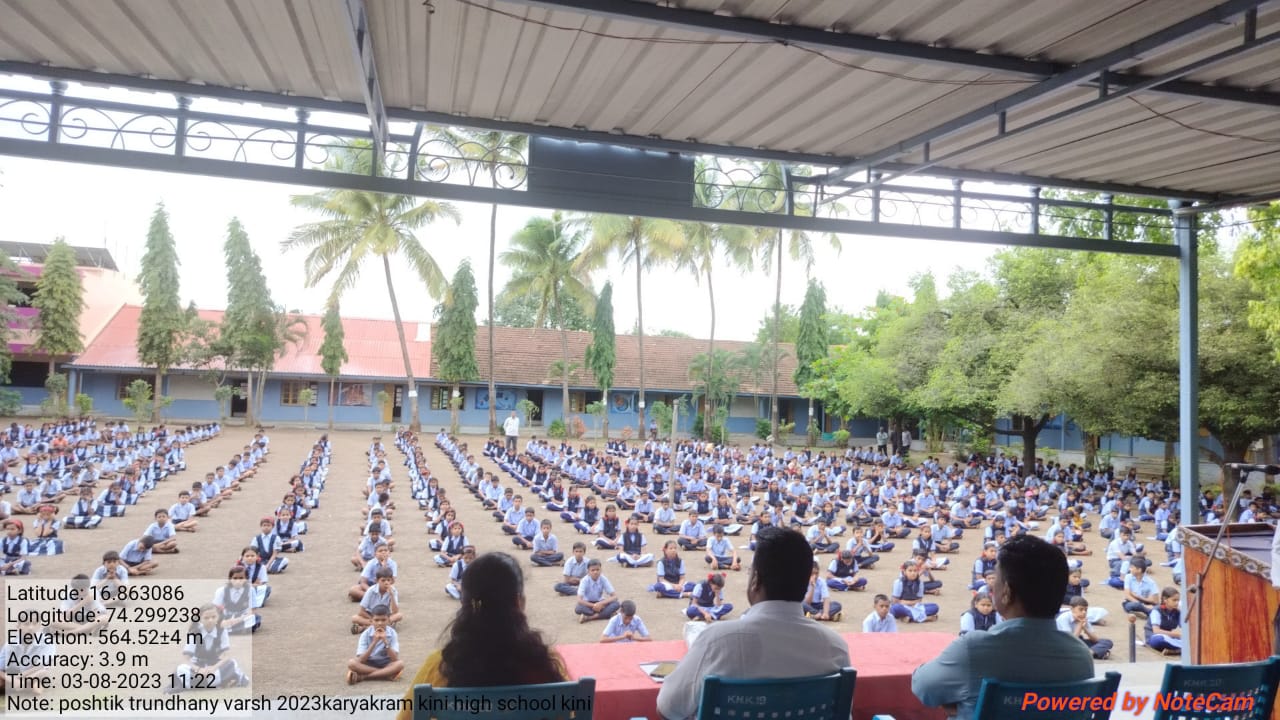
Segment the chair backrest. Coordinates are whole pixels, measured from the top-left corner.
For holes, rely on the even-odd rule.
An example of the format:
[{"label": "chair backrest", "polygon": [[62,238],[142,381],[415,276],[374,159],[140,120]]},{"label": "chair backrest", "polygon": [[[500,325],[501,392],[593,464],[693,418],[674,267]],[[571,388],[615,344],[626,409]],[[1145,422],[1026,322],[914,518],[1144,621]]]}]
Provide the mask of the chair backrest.
[{"label": "chair backrest", "polygon": [[474,720],[478,717],[497,718],[504,720],[592,720],[593,714],[595,678],[583,678],[576,681],[547,684],[472,688],[439,688],[428,685],[417,685],[414,689],[413,720]]},{"label": "chair backrest", "polygon": [[1108,720],[1115,703],[1116,692],[1120,681],[1120,673],[1108,671],[1103,678],[1065,683],[1011,683],[984,679],[976,703],[975,720],[1006,720],[1043,718],[1055,720]]},{"label": "chair backrest", "polygon": [[1271,716],[1280,677],[1280,657],[1273,657],[1262,661],[1236,664],[1189,666],[1171,664],[1167,666],[1159,695],[1154,699],[1156,720],[1265,720]]},{"label": "chair backrest", "polygon": [[796,720],[846,720],[850,717],[856,674],[853,668],[848,667],[829,675],[797,678],[741,680],[708,676],[704,680],[697,719],[701,720],[730,717],[737,719],[770,718],[788,718]]}]

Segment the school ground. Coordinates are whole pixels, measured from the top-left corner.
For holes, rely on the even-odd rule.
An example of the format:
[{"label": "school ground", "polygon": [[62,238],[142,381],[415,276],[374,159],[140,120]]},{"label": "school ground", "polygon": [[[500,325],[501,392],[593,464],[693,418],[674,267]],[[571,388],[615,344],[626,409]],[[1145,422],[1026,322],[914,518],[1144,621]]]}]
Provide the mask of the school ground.
[{"label": "school ground", "polygon": [[[412,672],[436,646],[457,604],[442,591],[449,571],[434,566],[424,519],[410,497],[404,468],[389,433],[382,434],[397,484],[391,495],[399,508],[393,520],[400,577],[397,584],[406,619],[399,626],[401,653],[409,669],[399,681],[348,686],[343,681],[346,660],[354,654],[356,637],[350,634],[350,618],[356,607],[346,596],[357,575],[349,560],[359,536],[362,501],[359,491],[367,476],[365,454],[373,432],[339,431],[332,433],[332,464],[320,507],[311,514],[305,552],[294,556],[286,573],[272,577],[273,594],[263,611],[263,628],[254,636],[252,677],[255,693],[395,695],[407,691]],[[158,579],[222,578],[257,530],[258,520],[279,504],[289,479],[322,431],[277,427],[270,430],[271,459],[239,493],[201,521],[198,533],[180,533],[180,554],[159,556]],[[108,518],[98,529],[63,531],[67,551],[61,556],[33,558],[33,577],[61,580],[96,568],[104,550],[118,550],[145,530],[155,509],[172,505],[179,490],[237,452],[252,437],[248,427],[228,426],[220,438],[187,448],[188,470],[166,480],[121,518]],[[1128,665],[1128,624],[1121,609],[1121,592],[1106,587],[1105,540],[1092,533],[1087,540],[1095,555],[1084,558],[1085,576],[1095,583],[1087,598],[1110,611],[1110,619],[1098,632],[1117,643],[1112,660],[1098,663],[1099,671],[1139,672],[1133,681],[1158,686],[1160,674],[1160,657],[1139,645],[1139,666]],[[577,624],[572,599],[558,596],[552,589],[560,570],[526,565],[527,612],[532,623],[553,643],[597,642],[605,623]],[[628,570],[606,563],[606,574],[624,599],[633,599],[655,639],[679,639],[685,626],[684,601],[655,599],[644,587],[653,582],[653,569]],[[427,459],[454,504],[470,538],[480,551],[515,550],[498,525],[464,489],[445,457],[424,437]],[[979,553],[980,533],[966,532],[960,552],[951,556],[954,568],[937,575],[945,582],[941,595],[929,598],[943,608],[939,622],[900,626],[902,632],[958,630],[959,615],[969,607],[968,570]],[[840,631],[858,630],[876,592],[888,593],[895,577],[894,565],[907,557],[910,542],[901,544],[866,575],[870,581],[867,592],[835,594],[846,608]],[[746,571],[729,574],[726,591],[737,618],[746,607]],[[566,550],[578,537],[574,529],[556,519],[555,532]],[[691,580],[704,565],[700,553],[684,553]],[[1160,585],[1172,584],[1169,569],[1157,566],[1152,574]],[[646,532],[651,551],[658,552],[662,538]],[[485,438],[468,438],[477,456]],[[854,666],[858,666],[859,650],[855,643],[850,649]],[[500,471],[485,459],[486,469]],[[745,567],[751,554],[743,549]],[[588,555],[606,558],[600,550]]]}]

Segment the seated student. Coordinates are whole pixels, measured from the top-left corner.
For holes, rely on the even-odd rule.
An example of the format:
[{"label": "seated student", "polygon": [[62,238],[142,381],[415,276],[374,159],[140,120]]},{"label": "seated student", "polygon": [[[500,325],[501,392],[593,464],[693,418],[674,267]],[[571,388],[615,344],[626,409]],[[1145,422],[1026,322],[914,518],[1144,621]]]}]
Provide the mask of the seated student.
[{"label": "seated student", "polygon": [[713,537],[707,544],[705,562],[715,570],[732,570],[737,571],[741,570],[741,563],[732,541],[725,537],[726,533],[725,527],[721,525],[713,525]]},{"label": "seated student", "polygon": [[107,625],[109,617],[106,607],[90,589],[92,584],[89,575],[78,574],[70,580],[68,597],[61,602],[59,607],[63,612],[64,620],[58,620],[50,624],[50,629],[77,635],[91,633]]},{"label": "seated student", "polygon": [[653,519],[654,527],[654,531],[659,534],[678,534],[680,526],[673,508],[671,499],[668,497],[662,497],[661,506],[656,512]]},{"label": "seated student", "polygon": [[621,602],[619,612],[611,618],[602,634],[600,643],[633,642],[644,642],[652,639],[643,621],[638,615],[635,603],[629,599]]},{"label": "seated student", "polygon": [[871,569],[880,558],[879,555],[872,553],[871,549],[863,535],[855,532],[846,543],[844,549],[852,553],[860,569],[867,570]]},{"label": "seated student", "polygon": [[622,530],[622,524],[617,511],[617,506],[611,503],[606,506],[603,515],[590,530],[598,535],[594,543],[597,549],[611,550],[615,549],[620,545]]},{"label": "seated student", "polygon": [[121,560],[130,576],[149,575],[158,567],[159,563],[151,558],[154,541],[149,535],[143,535],[142,537],[132,540],[123,547],[119,554]]},{"label": "seated student", "polygon": [[179,552],[176,536],[177,529],[171,521],[167,510],[161,508],[154,512],[155,521],[147,527],[145,534],[153,539],[152,551],[156,553],[169,554]]},{"label": "seated student", "polygon": [[222,616],[221,626],[232,634],[254,633],[261,625],[261,616],[253,611],[253,592],[248,583],[247,573],[244,567],[236,565],[229,570],[226,584],[218,588],[212,601],[220,609]]},{"label": "seated student", "polygon": [[375,557],[376,550],[380,545],[384,545],[381,538],[381,529],[375,525],[370,525],[366,530],[366,534],[361,538],[353,555],[351,561],[356,570],[363,570],[367,563]]},{"label": "seated student", "polygon": [[960,635],[976,631],[988,631],[1002,620],[999,615],[994,609],[994,602],[989,592],[976,592],[971,602],[971,608],[960,616]]},{"label": "seated student", "polygon": [[450,568],[450,578],[445,587],[445,593],[457,600],[461,600],[462,578],[465,571],[476,558],[476,548],[469,545],[463,548],[462,555]]},{"label": "seated student", "polygon": [[1170,586],[1163,589],[1160,595],[1160,603],[1148,614],[1144,628],[1144,641],[1147,646],[1166,655],[1180,655],[1183,647],[1180,624],[1181,616],[1179,588]]},{"label": "seated student", "polygon": [[404,664],[399,655],[398,637],[394,628],[388,626],[390,622],[391,610],[388,606],[379,605],[371,608],[369,625],[361,632],[357,645],[356,656],[348,660],[346,679],[348,684],[353,685],[366,680],[396,680],[404,670]]},{"label": "seated student", "polygon": [[842,605],[838,602],[831,599],[831,591],[825,580],[820,577],[820,565],[815,561],[812,568],[810,581],[803,600],[803,604],[806,616],[821,621],[839,621],[842,613]]},{"label": "seated student", "polygon": [[17,514],[35,514],[38,508],[43,502],[42,496],[37,486],[37,478],[28,475],[23,481],[23,489],[18,491],[12,506],[12,513]]},{"label": "seated student", "polygon": [[864,531],[864,537],[868,546],[872,552],[879,553],[886,553],[892,551],[896,545],[889,538],[886,528],[882,519],[878,517],[873,519],[871,527]]},{"label": "seated student", "polygon": [[[956,552],[959,548],[959,541],[937,538],[931,525],[925,524],[920,527],[918,535],[913,544],[913,550],[923,549],[931,554]],[[940,565],[946,565],[950,561],[946,558],[939,558]]]},{"label": "seated student", "polygon": [[67,517],[64,522],[66,528],[97,528],[102,520],[98,504],[94,499],[92,488],[84,487],[79,490],[79,499],[71,508]]},{"label": "seated student", "polygon": [[[220,505],[221,499],[215,495],[211,498],[205,484],[197,480],[192,483],[191,492],[191,503],[196,506],[196,517],[206,517],[210,511]],[[104,498],[100,496],[99,501],[104,507],[104,515],[106,514],[105,507],[108,503],[104,502]],[[117,503],[122,513],[123,513],[123,503]]]},{"label": "seated student", "polygon": [[501,511],[494,511],[493,516],[501,522],[502,533],[509,535],[519,535],[518,525],[525,519],[526,511],[533,509],[523,507],[523,497],[515,494],[505,509]]},{"label": "seated student", "polygon": [[684,614],[691,620],[701,620],[709,623],[722,619],[732,612],[734,605],[725,602],[724,595],[725,575],[721,573],[711,573],[702,581],[696,584],[689,593],[689,603]]},{"label": "seated student", "polygon": [[859,564],[851,551],[843,549],[836,557],[831,560],[827,567],[825,582],[830,589],[840,591],[860,591],[865,589],[867,584],[867,577],[856,577],[859,570]]},{"label": "seated student", "polygon": [[639,528],[639,518],[633,514],[626,522],[626,529],[622,534],[620,541],[620,550],[615,557],[616,561],[625,567],[633,568],[646,567],[653,564],[655,556],[643,550],[648,544]]},{"label": "seated student", "polygon": [[919,576],[923,584],[923,587],[926,594],[939,594],[943,585],[942,581],[934,579],[932,572],[936,570],[946,570],[946,565],[940,567],[936,566],[930,557],[922,551],[913,551],[911,562],[915,563],[919,571]]},{"label": "seated student", "polygon": [[552,533],[552,522],[548,519],[543,519],[540,524],[540,533],[535,536],[532,542],[531,562],[536,566],[543,567],[550,567],[560,564],[564,559],[564,554],[558,550],[558,540]]},{"label": "seated student", "polygon": [[655,509],[653,500],[648,493],[642,492],[637,498],[635,506],[632,510],[632,516],[637,518],[639,522],[646,523],[653,521],[655,514]]},{"label": "seated student", "polygon": [[598,524],[600,519],[600,512],[594,496],[588,496],[585,500],[582,509],[574,518],[573,524],[580,534],[590,534]]},{"label": "seated student", "polygon": [[[200,620],[192,625],[186,635],[188,642],[183,651],[186,661],[171,674],[172,684],[165,692],[177,692],[189,689],[206,689],[245,686],[249,684],[249,679],[241,670],[235,659],[225,657],[231,648],[229,634],[222,626],[222,614],[216,605],[206,604],[200,608]],[[204,680],[209,674],[213,676],[212,682]]]},{"label": "seated student", "polygon": [[184,490],[179,492],[177,503],[170,506],[168,513],[176,531],[187,532],[195,532],[198,526],[197,513],[197,508],[191,501],[191,493]]},{"label": "seated student", "polygon": [[434,558],[435,563],[441,567],[449,567],[460,558],[464,547],[471,544],[464,534],[465,529],[461,522],[456,521],[449,527],[449,535],[443,544],[439,553]]},{"label": "seated student", "polygon": [[901,575],[894,582],[892,593],[893,603],[890,610],[897,619],[908,619],[912,623],[930,622],[938,619],[939,605],[927,602],[922,599],[925,592],[924,584],[920,577],[920,567],[916,562],[908,561],[901,566]]},{"label": "seated student", "polygon": [[29,541],[29,553],[34,556],[47,556],[63,554],[63,542],[58,537],[58,532],[61,527],[61,522],[55,518],[57,507],[50,504],[43,504],[38,509],[36,518],[32,519],[33,536]]},{"label": "seated student", "polygon": [[353,602],[359,602],[363,599],[368,588],[377,584],[377,572],[383,569],[391,570],[393,577],[398,577],[398,566],[395,560],[391,558],[391,549],[384,543],[378,546],[375,550],[374,558],[366,563],[357,582],[349,591],[349,599]]},{"label": "seated student", "polygon": [[306,523],[300,522],[296,520],[289,509],[283,508],[277,511],[272,532],[278,537],[281,552],[295,553],[304,551],[304,545],[300,535],[306,531]]},{"label": "seated student", "polygon": [[[513,535],[512,542],[518,548],[529,550],[533,548],[535,539],[538,535],[541,527],[535,516],[535,509],[531,507],[523,509],[523,518],[516,523],[512,532],[507,533]],[[507,532],[508,528],[505,523],[502,531]]]},{"label": "seated student", "polygon": [[380,527],[382,540],[394,550],[395,546],[395,540],[392,534],[392,530],[390,522],[385,519],[380,508],[375,507],[370,512],[368,521],[366,525],[377,525]]},{"label": "seated student", "polygon": [[257,549],[251,545],[243,549],[238,565],[245,569],[247,581],[252,592],[252,605],[255,609],[263,607],[270,596],[271,590],[268,580],[268,574],[265,564],[261,562]]},{"label": "seated student", "polygon": [[592,558],[588,561],[587,574],[580,582],[577,589],[577,603],[574,609],[580,623],[595,620],[610,618],[620,607],[615,590],[607,578],[602,575],[602,566],[600,560]]},{"label": "seated student", "polygon": [[250,544],[256,550],[261,562],[269,574],[277,574],[282,572],[287,568],[289,560],[281,555],[281,541],[274,531],[274,524],[270,517],[262,517],[259,523],[260,533],[254,536]]},{"label": "seated student", "polygon": [[896,618],[890,612],[890,598],[883,594],[876,594],[873,599],[873,611],[863,620],[862,631],[866,633],[894,633],[898,631]]},{"label": "seated student", "polygon": [[1150,564],[1145,558],[1139,557],[1132,560],[1129,565],[1130,575],[1125,578],[1123,609],[1127,612],[1147,615],[1160,603],[1159,586],[1146,574]]},{"label": "seated student", "polygon": [[1123,564],[1126,558],[1132,557],[1140,552],[1139,546],[1135,545],[1132,540],[1132,531],[1122,527],[1115,538],[1109,543],[1106,549],[1106,556],[1110,569],[1111,578],[1122,578],[1124,573]]},{"label": "seated student", "polygon": [[10,637],[16,640],[28,639],[27,643],[13,643],[5,642],[0,651],[0,656],[3,660],[3,672],[0,672],[0,690],[12,695],[17,694],[17,688],[32,688],[36,682],[51,682],[54,670],[50,666],[57,654],[56,646],[43,639],[48,634],[38,621],[25,618],[23,622],[14,624],[10,631]]},{"label": "seated student", "polygon": [[571,546],[572,556],[565,560],[562,580],[554,585],[554,589],[558,594],[566,596],[576,596],[580,582],[587,574],[588,562],[585,558],[586,548],[585,543],[578,541]]},{"label": "seated student", "polygon": [[650,591],[656,593],[658,598],[670,598],[677,599],[686,596],[693,588],[693,583],[685,581],[685,564],[679,553],[679,549],[675,540],[669,540],[663,545],[662,554],[657,563],[657,582],[649,587]]},{"label": "seated student", "polygon": [[983,549],[980,556],[973,564],[971,575],[971,583],[968,588],[977,592],[978,587],[984,583],[984,578],[987,573],[995,569],[998,546],[994,541],[988,541],[983,544]]},{"label": "seated student", "polygon": [[398,604],[398,590],[394,587],[395,575],[388,567],[377,570],[376,577],[376,584],[369,588],[362,599],[356,613],[352,618],[351,633],[357,634],[372,624],[372,610],[378,607],[387,607],[389,611],[388,622],[393,626],[403,618]]},{"label": "seated student", "polygon": [[96,588],[95,593],[107,605],[120,604],[115,599],[118,595],[118,589],[128,585],[128,572],[121,562],[119,554],[115,551],[107,551],[102,556],[102,565],[98,567],[90,577],[91,585]]},{"label": "seated student", "polygon": [[685,550],[695,550],[705,548],[707,543],[705,526],[697,514],[696,510],[689,510],[688,519],[681,524],[677,541],[679,547]]},{"label": "seated student", "polygon": [[1056,620],[1058,629],[1080,639],[1090,650],[1095,659],[1104,660],[1108,658],[1113,647],[1113,643],[1110,639],[1100,638],[1093,632],[1092,625],[1088,619],[1089,602],[1081,596],[1076,596],[1071,599],[1069,610],[1060,614]]}]

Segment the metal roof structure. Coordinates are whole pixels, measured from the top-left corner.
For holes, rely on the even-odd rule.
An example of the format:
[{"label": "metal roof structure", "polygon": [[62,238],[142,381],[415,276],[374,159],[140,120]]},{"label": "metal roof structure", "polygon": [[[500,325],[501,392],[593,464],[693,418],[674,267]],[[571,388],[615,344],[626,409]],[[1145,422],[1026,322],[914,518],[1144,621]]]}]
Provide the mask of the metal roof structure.
[{"label": "metal roof structure", "polygon": [[[39,264],[43,264],[48,252],[52,245],[40,243],[16,241],[0,241],[0,253],[14,260]],[[79,246],[72,246],[77,266],[86,267],[94,267],[117,272],[118,268],[109,250],[102,248]]]},{"label": "metal roof structure", "polygon": [[833,167],[831,182],[872,170],[894,173],[920,167],[935,175],[997,173],[1047,183],[1082,183],[1204,201],[1230,201],[1280,193],[1280,3],[1252,0],[1035,0],[690,0],[672,3],[649,0],[275,0],[0,1],[0,68],[38,73],[64,69],[191,84],[194,94],[222,88],[361,105],[385,137],[387,117],[417,111],[565,136],[591,132],[621,143],[686,145],[692,151],[742,156],[765,155]]}]

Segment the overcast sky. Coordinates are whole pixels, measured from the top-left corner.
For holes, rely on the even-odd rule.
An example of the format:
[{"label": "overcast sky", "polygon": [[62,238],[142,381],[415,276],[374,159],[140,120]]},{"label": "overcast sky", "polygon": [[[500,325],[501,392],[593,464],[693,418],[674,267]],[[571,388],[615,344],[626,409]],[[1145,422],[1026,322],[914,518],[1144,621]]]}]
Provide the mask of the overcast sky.
[{"label": "overcast sky", "polygon": [[[48,243],[63,235],[73,245],[106,247],[124,271],[136,275],[152,210],[159,201],[165,202],[181,260],[181,296],[203,308],[223,309],[226,302],[226,279],[222,261],[222,246],[229,218],[241,219],[261,260],[276,303],[319,314],[329,287],[305,288],[301,268],[304,251],[282,252],[278,244],[298,225],[316,219],[290,206],[290,195],[313,192],[314,188],[0,157],[0,240]],[[918,272],[932,271],[941,279],[958,266],[980,270],[993,249],[972,244],[846,236],[841,256],[823,247],[814,275],[826,286],[829,304],[854,312],[872,303],[879,289],[907,295],[909,279]],[[706,291],[689,276],[661,268],[644,278],[646,331],[670,329],[705,338],[710,318]],[[470,257],[481,293],[480,320],[484,318],[489,210],[488,205],[458,204],[463,217],[461,225],[439,224],[420,232],[420,239],[450,277],[462,259]],[[750,340],[775,297],[772,277],[759,272],[745,276],[726,267],[716,276],[718,338]],[[345,316],[391,318],[391,311],[381,271],[370,265],[355,292],[347,293],[342,306]],[[614,281],[615,324],[622,333],[633,327],[636,315],[635,275],[615,263],[595,277],[597,288],[608,278]],[[395,276],[402,313],[406,320],[431,321],[434,303],[406,271]],[[534,212],[523,208],[503,207],[498,214],[498,253]],[[799,305],[804,295],[804,268],[787,260],[783,283],[783,303]],[[495,285],[500,290],[510,274],[499,262]]]}]

